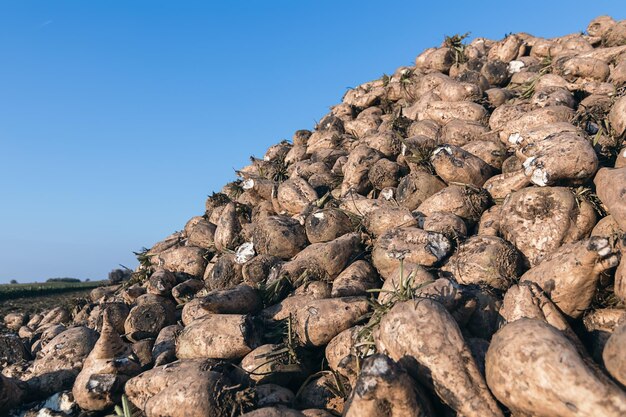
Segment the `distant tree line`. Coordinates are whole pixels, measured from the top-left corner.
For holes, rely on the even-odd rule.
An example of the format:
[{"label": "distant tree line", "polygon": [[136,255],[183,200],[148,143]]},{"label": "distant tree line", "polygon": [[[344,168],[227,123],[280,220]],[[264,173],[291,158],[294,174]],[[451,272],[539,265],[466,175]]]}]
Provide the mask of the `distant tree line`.
[{"label": "distant tree line", "polygon": [[57,282],[76,283],[81,282],[81,280],[76,278],[69,278],[65,277],[63,278],[53,278],[47,279],[46,283],[47,282]]}]

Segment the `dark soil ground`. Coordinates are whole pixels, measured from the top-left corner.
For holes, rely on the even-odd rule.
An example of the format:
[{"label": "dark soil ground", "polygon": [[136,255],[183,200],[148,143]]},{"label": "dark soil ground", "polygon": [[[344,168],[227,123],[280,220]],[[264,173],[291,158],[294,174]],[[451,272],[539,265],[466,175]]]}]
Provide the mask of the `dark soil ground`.
[{"label": "dark soil ground", "polygon": [[0,301],[0,322],[6,314],[13,312],[21,312],[31,314],[35,314],[54,307],[63,306],[69,307],[70,312],[78,299],[88,297],[91,289],[77,289],[79,290],[60,293],[23,297],[17,297]]}]

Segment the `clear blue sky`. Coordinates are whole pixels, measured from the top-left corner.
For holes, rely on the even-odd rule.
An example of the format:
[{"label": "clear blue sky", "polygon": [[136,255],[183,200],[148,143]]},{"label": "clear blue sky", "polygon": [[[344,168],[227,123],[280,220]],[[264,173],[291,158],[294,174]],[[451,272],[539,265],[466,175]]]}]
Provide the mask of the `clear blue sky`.
[{"label": "clear blue sky", "polygon": [[206,196],[234,178],[233,169],[246,165],[249,155],[262,155],[266,148],[302,128],[309,128],[339,100],[347,88],[378,77],[402,65],[410,65],[420,50],[439,44],[446,34],[466,33],[498,39],[508,32],[524,31],[548,37],[584,30],[589,20],[601,13],[626,18],[626,8],[621,1],[497,1],[479,2],[287,1],[45,1],[0,1],[0,283],[13,278],[25,282],[63,276],[100,279],[119,264],[135,267],[133,251],[152,244],[183,226],[188,218],[202,213]]}]

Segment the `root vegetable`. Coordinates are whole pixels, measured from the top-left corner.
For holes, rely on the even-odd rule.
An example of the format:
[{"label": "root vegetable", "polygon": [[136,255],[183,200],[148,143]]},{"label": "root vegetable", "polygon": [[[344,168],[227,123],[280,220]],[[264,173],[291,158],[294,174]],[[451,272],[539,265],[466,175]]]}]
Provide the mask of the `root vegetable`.
[{"label": "root vegetable", "polygon": [[206,267],[206,261],[204,257],[206,250],[201,248],[189,246],[182,247],[173,247],[162,252],[154,257],[152,263],[172,272],[182,272],[193,276],[202,277],[203,274]]},{"label": "root vegetable", "polygon": [[461,147],[461,148],[488,164],[491,169],[492,173],[501,170],[503,162],[507,157],[507,151],[502,143],[490,140],[475,140]]},{"label": "root vegetable", "polygon": [[505,290],[517,280],[522,271],[523,260],[515,247],[503,239],[493,236],[474,236],[463,242],[442,268],[442,270],[449,272],[457,282],[466,285],[474,284],[478,285],[485,284],[497,289]]},{"label": "root vegetable", "polygon": [[612,335],[608,339],[604,348],[602,355],[605,367],[612,377],[619,382],[622,386],[626,386],[626,352],[623,348],[626,342],[626,324],[623,324],[616,328]]},{"label": "root vegetable", "polygon": [[341,297],[367,295],[367,290],[379,287],[379,280],[375,270],[367,261],[359,260],[350,265],[334,279],[332,289],[331,296],[334,298]]},{"label": "root vegetable", "polygon": [[238,207],[235,202],[230,202],[225,206],[216,222],[216,228],[214,238],[215,247],[218,251],[222,251],[226,249],[234,250],[240,242],[240,238],[239,234],[242,226],[237,212]]},{"label": "root vegetable", "polygon": [[399,227],[409,227],[417,225],[417,221],[410,211],[406,207],[391,206],[387,207],[383,207],[373,210],[365,215],[363,220],[363,224],[367,230],[375,236],[379,236],[391,229]]},{"label": "root vegetable", "polygon": [[399,365],[386,356],[377,354],[369,357],[364,361],[359,378],[345,407],[344,416],[349,417],[377,417],[381,415],[381,411],[388,416],[424,417],[432,415],[432,411],[427,404],[423,404],[425,398],[416,385]]},{"label": "root vegetable", "polygon": [[526,132],[531,129],[539,126],[552,123],[567,122],[572,119],[573,113],[570,108],[563,106],[549,106],[538,109],[522,114],[505,124],[500,132],[500,140],[505,143],[511,140],[511,135],[518,135],[525,137]]},{"label": "root vegetable", "polygon": [[520,170],[501,174],[493,176],[484,183],[483,188],[488,191],[491,196],[494,200],[500,200],[506,198],[510,193],[521,190],[531,184],[531,179],[525,174],[524,170]]},{"label": "root vegetable", "polygon": [[245,284],[241,284],[228,290],[216,290],[211,292],[203,298],[200,304],[202,308],[211,313],[220,314],[245,314],[257,312],[261,307],[261,300],[256,290],[250,286]]},{"label": "root vegetable", "polygon": [[569,339],[552,326],[540,320],[532,319],[520,319],[503,327],[493,338],[486,356],[486,376],[489,387],[496,397],[514,413],[544,417],[560,416],[564,417],[586,415],[620,416],[626,413],[626,394],[615,386],[597,378],[586,365]]},{"label": "root vegetable", "polygon": [[523,53],[524,47],[524,40],[517,35],[513,34],[514,35],[508,36],[501,41],[492,46],[487,55],[489,60],[498,60],[507,63],[515,59]]},{"label": "root vegetable", "polygon": [[381,190],[387,187],[396,187],[401,176],[402,172],[401,166],[395,162],[385,159],[381,159],[374,163],[368,172],[368,178],[373,187],[378,190]]},{"label": "root vegetable", "polygon": [[324,209],[313,213],[308,216],[305,222],[306,234],[310,243],[315,243],[328,242],[352,231],[353,227],[352,223],[349,217],[339,209]]},{"label": "root vegetable", "polygon": [[310,408],[325,409],[337,414],[342,414],[344,406],[344,399],[337,393],[338,389],[338,385],[335,379],[336,377],[325,372],[322,376],[308,383],[299,390],[296,401],[297,408],[303,409]]},{"label": "root vegetable", "polygon": [[378,152],[385,158],[391,159],[395,160],[400,153],[402,145],[398,134],[392,131],[387,132],[380,132],[366,136],[362,141],[365,145]]},{"label": "root vegetable", "polygon": [[447,237],[451,241],[455,241],[459,239],[464,239],[467,235],[467,227],[464,220],[454,214],[445,212],[433,212],[430,216],[418,219],[418,224],[421,224],[421,228],[426,231],[440,233]]},{"label": "root vegetable", "polygon": [[618,326],[626,321],[626,310],[615,308],[604,308],[597,309],[584,316],[583,320],[583,324],[587,333],[587,339],[590,353],[598,363],[602,363],[602,356],[604,348],[608,339]]},{"label": "root vegetable", "polygon": [[417,209],[424,200],[445,188],[445,184],[435,176],[427,173],[419,172],[413,172],[402,178],[399,182],[397,190],[397,199],[399,204],[411,210]]},{"label": "root vegetable", "polygon": [[258,255],[243,265],[242,272],[244,282],[250,285],[256,285],[265,281],[271,270],[281,262],[280,258],[268,255]]},{"label": "root vegetable", "polygon": [[92,328],[98,331],[101,330],[103,321],[104,311],[108,312],[110,322],[116,331],[120,334],[125,334],[125,329],[124,324],[129,314],[130,310],[129,306],[122,302],[108,302],[106,303],[102,303],[94,307],[90,315],[88,322],[88,327]]},{"label": "root vegetable", "polygon": [[230,385],[229,379],[222,374],[211,370],[212,361],[206,361],[191,360],[177,362],[152,369],[128,381],[125,388],[125,392],[131,402],[144,411],[147,417],[202,417],[206,416],[229,417],[234,403],[232,392],[225,388]]},{"label": "root vegetable", "polygon": [[215,262],[211,271],[207,266],[208,277],[205,277],[205,283],[207,288],[211,290],[225,289],[241,283],[243,279],[242,265],[237,262],[236,255],[230,253],[226,253],[219,256]]},{"label": "root vegetable", "polygon": [[295,377],[300,377],[302,370],[299,366],[294,364],[290,365],[283,360],[283,356],[278,355],[276,352],[282,349],[282,346],[274,344],[266,344],[258,347],[250,352],[242,359],[241,366],[247,373],[250,378],[258,384],[263,384],[274,383],[283,385],[286,384]]},{"label": "root vegetable", "polygon": [[83,368],[76,378],[72,392],[75,400],[82,409],[96,411],[103,410],[112,406],[120,400],[122,388],[127,380],[141,371],[141,366],[131,358],[132,350],[129,344],[123,341],[110,323],[106,310],[103,319],[103,326],[100,336],[93,349],[86,358]]},{"label": "root vegetable", "polygon": [[616,169],[603,168],[599,170],[595,177],[594,181],[599,198],[607,207],[611,215],[617,223],[622,231],[626,231],[626,167],[622,168]]},{"label": "root vegetable", "polygon": [[522,170],[523,166],[521,161],[518,159],[516,155],[512,155],[503,162],[502,169],[502,173],[504,174]]},{"label": "root vegetable", "polygon": [[61,307],[55,307],[44,315],[36,328],[42,328],[47,325],[55,325],[67,323],[70,321],[70,317],[69,313],[65,308]]},{"label": "root vegetable", "polygon": [[28,315],[21,313],[10,313],[4,316],[4,322],[7,328],[10,330],[16,331],[27,323],[28,319]]},{"label": "root vegetable", "polygon": [[492,169],[486,162],[461,148],[450,145],[445,145],[434,150],[431,158],[431,162],[439,176],[448,183],[453,182],[458,183],[469,184],[480,187],[493,173]]},{"label": "root vegetable", "polygon": [[239,359],[243,357],[256,347],[258,336],[250,318],[244,315],[230,314],[213,314],[197,319],[190,323],[179,335],[176,348],[176,356],[180,359],[198,359],[203,358],[226,359]]},{"label": "root vegetable", "polygon": [[617,22],[612,26],[603,34],[602,38],[604,45],[611,47],[612,46],[621,46],[626,45],[626,21],[622,20]]},{"label": "root vegetable", "polygon": [[478,221],[484,210],[486,210],[490,202],[488,193],[484,190],[469,186],[451,185],[424,200],[417,210],[427,216],[431,215],[435,212],[449,212],[471,223]]},{"label": "root vegetable", "polygon": [[253,239],[254,247],[258,253],[262,254],[275,256],[281,258],[288,259],[300,252],[307,245],[307,238],[304,227],[296,220],[285,216],[271,216],[258,221],[254,224]]},{"label": "root vegetable", "polygon": [[200,280],[196,279],[189,279],[177,285],[172,289],[171,294],[178,304],[183,304],[193,298],[195,294],[204,288],[204,282]]},{"label": "root vegetable", "polygon": [[561,312],[547,296],[539,286],[533,282],[525,281],[511,287],[506,291],[499,313],[502,321],[501,326],[524,318],[541,320],[549,324],[563,333],[576,347],[579,352],[583,354],[585,350],[578,337],[569,324]]},{"label": "root vegetable", "polygon": [[29,387],[36,387],[37,395],[42,396],[50,395],[63,390],[71,388],[74,381],[83,366],[84,361],[95,345],[98,335],[95,331],[82,326],[68,329],[51,340],[38,354],[29,371]]},{"label": "root vegetable", "polygon": [[176,346],[176,339],[178,335],[183,329],[183,327],[177,324],[164,327],[159,333],[154,343],[152,350],[152,358],[155,366],[163,365],[172,362],[176,360],[175,352]]},{"label": "root vegetable", "polygon": [[477,235],[494,236],[500,236],[500,216],[501,206],[496,205],[485,211],[481,217],[478,226]]},{"label": "root vegetable", "polygon": [[589,234],[595,223],[595,213],[590,204],[585,201],[578,203],[573,194],[568,189],[560,187],[546,187],[538,188],[534,187],[520,190],[509,195],[505,200],[502,206],[500,218],[500,230],[503,238],[514,244],[517,248],[526,258],[531,266],[537,265],[541,260],[554,251],[564,243],[573,242],[578,240]]},{"label": "root vegetable", "polygon": [[341,297],[343,298],[324,299],[312,300],[296,309],[293,319],[293,327],[300,341],[307,346],[322,346],[328,344],[330,340],[342,331],[351,327],[357,323],[369,311],[369,305],[366,297]]},{"label": "root vegetable", "polygon": [[155,338],[162,328],[175,322],[175,316],[173,311],[165,303],[155,302],[147,302],[136,306],[131,309],[124,324],[125,332],[130,341],[136,341],[147,338]]},{"label": "root vegetable", "polygon": [[317,200],[318,197],[316,192],[306,180],[295,176],[283,182],[282,182],[278,188],[277,195],[277,200],[281,208],[293,215],[299,214],[311,203]]},{"label": "root vegetable", "polygon": [[187,241],[190,246],[194,246],[206,249],[213,247],[215,245],[214,240],[217,226],[205,219],[201,219],[191,228],[187,235]]},{"label": "root vegetable", "polygon": [[132,344],[131,347],[134,356],[134,360],[140,365],[141,370],[145,370],[151,368],[153,364],[152,351],[155,341],[154,339],[143,339]]},{"label": "root vegetable", "polygon": [[421,266],[416,264],[410,264],[403,261],[403,265],[398,265],[396,269],[386,278],[379,294],[378,299],[379,303],[383,304],[392,300],[393,294],[403,287],[409,289],[411,293],[415,293],[420,288],[435,281],[435,277],[428,270]]},{"label": "root vegetable", "polygon": [[202,302],[202,298],[196,298],[184,304],[181,316],[181,320],[184,326],[188,326],[192,322],[197,319],[204,317],[211,314],[201,306]]},{"label": "root vegetable", "polygon": [[308,271],[313,276],[317,276],[323,279],[334,279],[359,252],[361,247],[360,237],[355,233],[351,233],[342,236],[329,242],[313,244],[309,246],[302,251],[291,260],[283,265],[281,272],[295,280],[303,273]]},{"label": "root vegetable", "polygon": [[453,119],[441,128],[438,139],[440,143],[452,145],[460,147],[464,146],[474,141],[484,139],[490,129],[477,122],[473,122],[456,119]]},{"label": "root vegetable", "polygon": [[327,345],[325,349],[325,357],[330,369],[349,379],[350,383],[354,382],[358,375],[355,353],[355,346],[358,341],[358,336],[363,327],[359,325],[345,330],[336,335]]},{"label": "root vegetable", "polygon": [[488,61],[484,64],[480,70],[480,74],[485,78],[490,86],[500,87],[504,87],[508,83],[511,78],[508,69],[508,64],[498,60],[493,61]]},{"label": "root vegetable", "polygon": [[349,155],[344,167],[344,178],[341,189],[342,196],[347,194],[350,190],[360,194],[366,194],[371,188],[371,184],[368,175],[370,168],[383,156],[380,152],[365,145],[358,145]]},{"label": "root vegetable", "polygon": [[576,134],[566,132],[553,135],[542,141],[526,145],[519,151],[518,156],[523,162],[525,175],[530,178],[531,182],[540,186],[551,185],[557,182],[564,181],[575,184],[590,178],[594,175],[598,168],[598,158],[591,144],[585,139]]},{"label": "root vegetable", "polygon": [[147,292],[153,294],[160,296],[168,296],[171,292],[172,288],[177,284],[176,279],[173,273],[167,270],[163,269],[157,269],[150,277],[148,281],[147,288]]},{"label": "root vegetable", "polygon": [[606,270],[616,266],[618,262],[618,255],[607,238],[593,237],[574,243],[565,245],[547,256],[537,265],[525,273],[519,280],[524,281],[532,281],[539,285],[564,314],[577,319],[589,306],[595,293],[600,274]]},{"label": "root vegetable", "polygon": [[418,299],[397,304],[382,318],[375,340],[379,350],[406,367],[414,375],[427,384],[434,386],[435,391],[442,400],[459,414],[466,416],[503,416],[486,385],[455,321],[442,305],[435,301],[427,299]]},{"label": "root vegetable", "polygon": [[450,241],[443,235],[438,233],[424,231],[424,230],[412,227],[406,228],[398,228],[390,230],[379,237],[376,242],[372,254],[372,262],[375,267],[383,278],[386,279],[393,273],[399,264],[399,258],[409,263],[426,266],[431,266],[439,262],[447,256],[451,249]]},{"label": "root vegetable", "polygon": [[568,60],[563,64],[562,71],[565,76],[578,78],[579,77],[588,78],[600,81],[605,81],[608,77],[610,73],[610,68],[606,63],[598,59],[590,58],[583,58],[575,57]]},{"label": "root vegetable", "polygon": [[591,36],[602,36],[611,28],[616,24],[615,20],[609,16],[600,16],[595,18],[591,21],[587,27],[587,33]]},{"label": "root vegetable", "polygon": [[468,121],[479,122],[486,118],[487,113],[484,107],[476,103],[465,101],[456,102],[432,101],[427,104],[427,105],[423,112],[418,115],[418,120],[430,119],[442,125],[453,119],[458,119]]}]

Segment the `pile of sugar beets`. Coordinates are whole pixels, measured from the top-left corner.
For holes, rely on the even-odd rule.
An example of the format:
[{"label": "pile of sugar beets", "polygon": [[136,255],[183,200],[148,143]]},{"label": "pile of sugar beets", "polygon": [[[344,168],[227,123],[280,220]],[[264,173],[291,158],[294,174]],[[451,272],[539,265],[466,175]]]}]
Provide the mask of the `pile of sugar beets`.
[{"label": "pile of sugar beets", "polygon": [[463,36],[447,37],[440,47],[427,49],[416,58],[415,65],[349,90],[312,131],[300,130],[237,173],[240,178],[207,199],[205,213],[188,221],[183,229],[139,254],[141,264],[127,283],[93,290],[90,298],[70,312],[60,307],[31,318],[16,313],[5,317],[6,327],[16,333],[3,335],[0,342],[4,365],[0,382],[0,411],[19,409],[26,416],[106,415],[187,416],[470,416],[626,416],[626,105],[626,22],[604,16],[594,19],[585,32],[547,40],[519,32],[498,41],[479,38],[466,43]]}]

